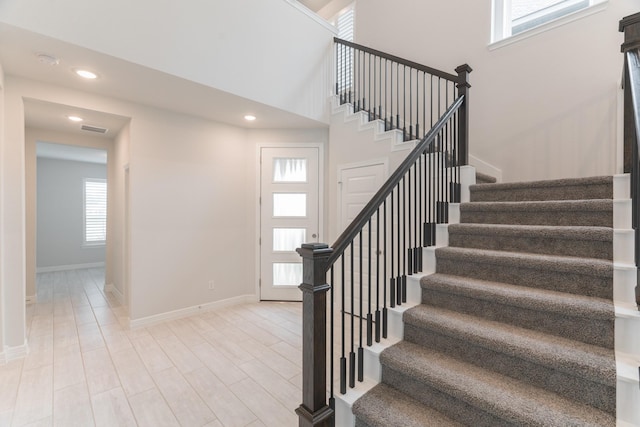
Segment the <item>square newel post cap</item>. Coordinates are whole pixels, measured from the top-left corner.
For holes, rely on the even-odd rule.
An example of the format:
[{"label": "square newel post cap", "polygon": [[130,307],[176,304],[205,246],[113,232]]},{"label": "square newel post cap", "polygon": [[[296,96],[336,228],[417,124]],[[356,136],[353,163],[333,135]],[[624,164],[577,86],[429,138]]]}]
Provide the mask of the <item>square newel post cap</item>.
[{"label": "square newel post cap", "polygon": [[324,243],[305,243],[300,246],[302,247],[296,249],[296,252],[304,259],[310,259],[328,258],[334,250]]},{"label": "square newel post cap", "polygon": [[312,291],[328,290],[330,287],[326,284],[326,280],[325,276],[327,268],[327,262],[333,251],[327,244],[321,243],[306,243],[296,250],[303,259],[303,283],[298,287],[303,291]]},{"label": "square newel post cap", "polygon": [[455,70],[458,74],[458,78],[457,87],[460,88],[464,88],[462,87],[470,88],[471,86],[468,81],[468,74],[472,72],[473,71],[471,67],[467,64],[463,64],[455,68]]},{"label": "square newel post cap", "polygon": [[624,42],[621,46],[621,51],[624,52],[628,51],[628,50],[640,48],[640,13],[636,13],[636,14],[625,17],[619,22],[619,31],[624,33]]}]

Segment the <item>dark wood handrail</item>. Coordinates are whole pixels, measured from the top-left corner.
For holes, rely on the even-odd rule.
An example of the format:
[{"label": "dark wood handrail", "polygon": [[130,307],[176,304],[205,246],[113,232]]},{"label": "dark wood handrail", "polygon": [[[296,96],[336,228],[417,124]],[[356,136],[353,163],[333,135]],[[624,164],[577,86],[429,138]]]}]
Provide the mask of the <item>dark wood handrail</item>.
[{"label": "dark wood handrail", "polygon": [[467,82],[461,81],[460,76],[455,75],[411,61],[371,48],[341,39],[337,38],[334,38],[334,42],[340,44],[386,59],[390,60],[395,62],[424,72],[429,74],[434,75],[459,84]]},{"label": "dark wood handrail", "polygon": [[464,101],[464,95],[460,95],[445,112],[420,142],[405,159],[351,223],[337,239],[332,246],[333,252],[329,258],[326,266],[329,267],[341,256],[344,251],[363,228],[393,190],[417,160],[428,148],[434,141],[436,137],[455,112],[460,108]]}]

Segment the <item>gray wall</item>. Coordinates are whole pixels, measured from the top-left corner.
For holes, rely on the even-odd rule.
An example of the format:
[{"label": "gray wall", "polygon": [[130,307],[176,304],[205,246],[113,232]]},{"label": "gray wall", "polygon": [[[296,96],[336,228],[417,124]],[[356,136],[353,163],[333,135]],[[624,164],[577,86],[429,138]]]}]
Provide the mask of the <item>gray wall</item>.
[{"label": "gray wall", "polygon": [[37,158],[37,243],[36,264],[38,269],[54,267],[105,262],[105,246],[83,246],[83,178],[107,178],[107,170],[106,165],[73,161]]}]

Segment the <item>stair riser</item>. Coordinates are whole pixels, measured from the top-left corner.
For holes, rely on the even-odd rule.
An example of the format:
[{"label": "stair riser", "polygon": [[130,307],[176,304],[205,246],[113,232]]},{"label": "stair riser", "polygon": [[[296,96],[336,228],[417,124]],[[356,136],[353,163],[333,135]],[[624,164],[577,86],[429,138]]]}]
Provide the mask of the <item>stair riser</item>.
[{"label": "stair riser", "polygon": [[422,303],[484,318],[547,333],[558,336],[608,348],[614,349],[614,313],[612,305],[612,315],[610,321],[586,319],[578,317],[570,317],[570,313],[564,313],[542,312],[531,309],[501,304],[493,300],[485,300],[442,292],[424,287]]},{"label": "stair riser", "polygon": [[471,207],[461,206],[460,223],[502,224],[535,225],[566,226],[590,226],[611,227],[613,223],[613,216],[612,211],[583,211],[561,210],[502,211],[498,210],[482,210]]},{"label": "stair riser", "polygon": [[552,255],[605,259],[613,260],[613,243],[607,242],[560,239],[554,239],[547,236],[542,237],[498,236],[475,234],[449,233],[449,245],[455,247],[461,247],[481,249],[510,251],[515,252],[523,252]]},{"label": "stair riser", "polygon": [[[431,348],[437,348],[441,352],[464,361],[499,373],[557,393],[566,397],[592,406],[615,415],[616,405],[616,398],[615,387],[608,386],[580,377],[581,372],[576,372],[576,376],[560,371],[555,366],[546,366],[513,356],[483,346],[470,344],[469,339],[446,336],[424,327],[405,324],[405,340],[414,343]],[[383,362],[383,379],[384,377],[384,360]]]},{"label": "stair riser", "polygon": [[471,195],[471,201],[530,201],[553,200],[574,200],[597,199],[609,199],[613,198],[613,187],[611,183],[605,184],[598,184],[579,186],[539,187],[533,187],[506,189],[494,189],[488,186],[481,189],[473,188]]},{"label": "stair riser", "polygon": [[613,276],[605,277],[593,275],[586,271],[582,274],[563,271],[555,271],[548,269],[538,269],[515,265],[494,265],[482,260],[475,262],[469,259],[447,258],[437,257],[437,272],[441,273],[492,281],[535,288],[547,289],[561,292],[612,299],[613,295]]},{"label": "stair riser", "polygon": [[386,366],[383,366],[383,381],[393,387],[399,390],[426,405],[433,408],[448,417],[465,425],[472,425],[475,427],[518,426],[523,424],[516,422],[509,423],[505,420],[495,416],[476,407],[468,403],[458,399],[439,390],[437,385],[426,384]]}]

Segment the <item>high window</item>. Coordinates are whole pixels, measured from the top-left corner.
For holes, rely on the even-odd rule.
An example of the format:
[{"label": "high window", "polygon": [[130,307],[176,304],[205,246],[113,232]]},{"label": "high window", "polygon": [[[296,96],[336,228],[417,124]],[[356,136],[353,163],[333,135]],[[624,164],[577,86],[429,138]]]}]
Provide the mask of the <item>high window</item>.
[{"label": "high window", "polygon": [[554,22],[559,23],[579,17],[581,13],[595,12],[597,10],[589,10],[596,6],[604,3],[608,0],[493,0],[493,25],[492,42],[496,42],[510,37],[519,35]]},{"label": "high window", "polygon": [[94,179],[86,178],[84,181],[84,245],[97,245],[104,244],[106,240],[107,206],[107,182],[103,179]]},{"label": "high window", "polygon": [[[355,5],[355,3],[351,3],[350,5],[343,9],[330,20],[331,24],[337,28],[338,32],[338,38],[351,42],[354,41]],[[339,74],[347,78],[339,82],[338,83],[338,91],[341,92],[347,90],[351,87],[352,78],[351,74],[353,65],[353,53],[351,49],[346,50],[339,50],[337,58],[336,58],[339,69]]]}]

